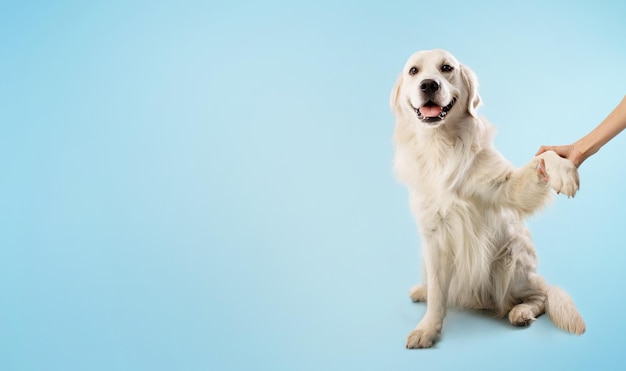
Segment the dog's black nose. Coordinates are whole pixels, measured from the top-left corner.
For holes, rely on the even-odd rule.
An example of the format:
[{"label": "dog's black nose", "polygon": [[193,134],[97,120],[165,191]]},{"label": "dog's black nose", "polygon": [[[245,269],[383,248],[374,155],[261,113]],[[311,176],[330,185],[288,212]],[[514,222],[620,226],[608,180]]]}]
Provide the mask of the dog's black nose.
[{"label": "dog's black nose", "polygon": [[439,88],[439,84],[434,80],[430,79],[426,79],[421,82],[420,86],[420,90],[423,92],[428,94],[436,92]]}]

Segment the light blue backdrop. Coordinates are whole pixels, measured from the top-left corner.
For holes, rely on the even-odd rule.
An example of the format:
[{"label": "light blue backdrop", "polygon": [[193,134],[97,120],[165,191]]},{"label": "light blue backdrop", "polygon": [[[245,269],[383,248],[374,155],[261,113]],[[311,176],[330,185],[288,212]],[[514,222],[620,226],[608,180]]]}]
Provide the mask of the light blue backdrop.
[{"label": "light blue backdrop", "polygon": [[497,146],[515,165],[522,166],[542,144],[564,144],[579,138],[602,120],[626,93],[626,7],[624,1],[550,2],[539,0],[522,2],[405,1],[213,2],[199,1],[3,2],[0,6],[0,370],[284,370],[623,369],[625,321],[620,318],[626,303],[625,235],[625,137],[617,137],[581,167],[582,189],[575,199],[560,197],[543,213],[529,221],[539,253],[541,274],[570,292],[587,323],[588,332],[579,338],[556,329],[544,315],[528,329],[514,329],[504,321],[453,309],[446,319],[442,341],[432,350],[405,351],[405,337],[422,316],[425,306],[411,303],[406,292],[420,278],[419,239],[406,202],[406,192],[391,173],[393,119],[388,104],[389,92],[408,55],[419,49],[446,48],[475,70],[480,79],[484,114],[498,127]]}]

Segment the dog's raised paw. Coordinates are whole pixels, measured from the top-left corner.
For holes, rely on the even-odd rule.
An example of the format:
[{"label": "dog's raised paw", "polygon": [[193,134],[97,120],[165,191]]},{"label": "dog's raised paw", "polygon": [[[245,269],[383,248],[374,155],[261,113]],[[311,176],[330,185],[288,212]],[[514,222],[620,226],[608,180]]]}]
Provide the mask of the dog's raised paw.
[{"label": "dog's raised paw", "polygon": [[558,193],[562,193],[569,197],[573,197],[579,189],[579,176],[577,168],[570,160],[562,158],[559,155],[552,151],[547,151],[538,156],[544,160],[547,174],[549,178],[549,185]]}]

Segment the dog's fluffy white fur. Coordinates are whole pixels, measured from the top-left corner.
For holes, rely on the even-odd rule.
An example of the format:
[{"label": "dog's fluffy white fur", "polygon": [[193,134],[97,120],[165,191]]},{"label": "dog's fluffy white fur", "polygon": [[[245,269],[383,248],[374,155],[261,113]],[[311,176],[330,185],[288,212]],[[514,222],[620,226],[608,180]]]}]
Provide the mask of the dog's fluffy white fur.
[{"label": "dog's fluffy white fur", "polygon": [[578,171],[571,162],[550,151],[535,157],[521,169],[513,166],[493,147],[494,128],[475,112],[481,102],[474,73],[445,50],[418,51],[409,58],[392,92],[390,101],[396,120],[394,137],[395,147],[395,170],[399,179],[408,186],[411,207],[421,235],[425,277],[425,283],[411,288],[410,295],[414,301],[427,301],[426,314],[407,338],[406,348],[426,348],[432,346],[440,334],[447,306],[492,310],[498,316],[507,316],[514,326],[526,326],[545,311],[558,328],[581,335],[586,327],[569,296],[561,289],[550,286],[536,272],[537,256],[529,233],[522,220],[544,206],[551,199],[551,188],[570,197],[578,190]]}]

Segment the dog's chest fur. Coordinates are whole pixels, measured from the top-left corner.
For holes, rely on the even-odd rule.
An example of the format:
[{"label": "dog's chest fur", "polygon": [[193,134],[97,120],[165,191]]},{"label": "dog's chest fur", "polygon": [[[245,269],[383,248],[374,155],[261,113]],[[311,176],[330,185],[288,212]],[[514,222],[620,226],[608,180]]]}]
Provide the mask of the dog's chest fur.
[{"label": "dog's chest fur", "polygon": [[447,249],[448,264],[454,264],[455,274],[450,286],[449,300],[453,305],[478,307],[491,305],[492,279],[490,275],[492,266],[497,259],[506,259],[508,254],[507,248],[510,237],[519,231],[510,230],[522,227],[519,215],[505,208],[499,209],[484,204],[478,199],[471,197],[471,187],[480,186],[480,151],[486,146],[491,147],[492,130],[478,121],[465,123],[471,125],[455,130],[423,130],[413,127],[397,127],[395,135],[396,146],[395,169],[400,179],[409,185],[412,209],[422,236],[422,249],[437,248]]},{"label": "dog's chest fur", "polygon": [[455,198],[459,197],[460,188],[465,186],[472,167],[476,166],[477,156],[483,145],[478,132],[488,130],[479,121],[475,122],[469,121],[467,127],[457,128],[440,127],[436,129],[420,128],[413,125],[397,125],[394,138],[396,143],[395,170],[400,180],[419,192],[422,196],[430,198],[445,198],[449,192],[455,192]]}]

